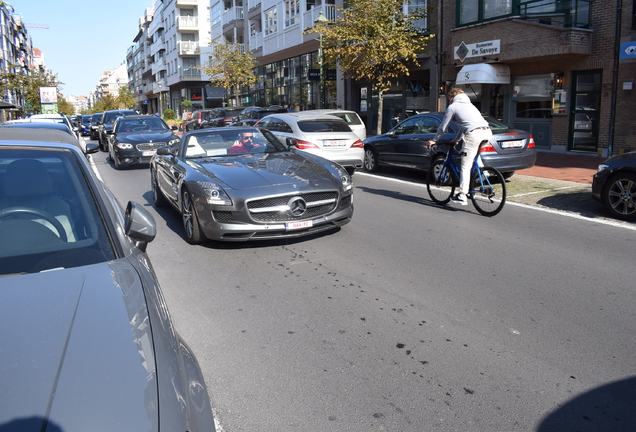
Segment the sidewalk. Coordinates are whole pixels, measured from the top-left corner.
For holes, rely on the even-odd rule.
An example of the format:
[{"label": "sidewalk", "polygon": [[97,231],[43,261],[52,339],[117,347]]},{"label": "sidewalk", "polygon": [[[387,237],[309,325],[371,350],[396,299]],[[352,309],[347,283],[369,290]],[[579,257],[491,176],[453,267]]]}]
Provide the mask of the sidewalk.
[{"label": "sidewalk", "polygon": [[523,175],[560,180],[591,184],[592,182],[592,177],[596,172],[599,164],[607,159],[593,155],[564,154],[545,152],[540,151],[537,155],[537,159],[534,167],[527,169],[517,171],[518,175]]}]

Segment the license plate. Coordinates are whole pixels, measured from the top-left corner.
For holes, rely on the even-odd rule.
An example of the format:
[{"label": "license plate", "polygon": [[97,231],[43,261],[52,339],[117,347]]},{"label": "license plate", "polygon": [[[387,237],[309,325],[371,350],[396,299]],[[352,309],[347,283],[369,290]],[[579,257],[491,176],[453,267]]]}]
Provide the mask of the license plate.
[{"label": "license plate", "polygon": [[157,150],[151,150],[149,151],[142,151],[142,156],[147,157],[147,156],[151,156],[155,155],[156,151]]},{"label": "license plate", "polygon": [[523,147],[523,140],[512,140],[514,141],[509,141],[499,142],[500,145],[502,149],[509,148],[518,148]]},{"label": "license plate", "polygon": [[308,228],[313,226],[313,222],[311,220],[307,221],[300,221],[296,222],[286,223],[286,230],[294,230],[299,229]]},{"label": "license plate", "polygon": [[342,147],[346,146],[346,142],[343,140],[323,140],[323,147]]}]

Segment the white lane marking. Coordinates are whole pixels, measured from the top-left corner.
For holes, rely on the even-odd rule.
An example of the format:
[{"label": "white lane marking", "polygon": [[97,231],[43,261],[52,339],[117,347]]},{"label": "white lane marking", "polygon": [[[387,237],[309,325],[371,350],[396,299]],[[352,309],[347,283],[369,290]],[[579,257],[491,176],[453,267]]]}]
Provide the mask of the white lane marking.
[{"label": "white lane marking", "polygon": [[[557,215],[569,217],[577,219],[589,221],[620,228],[623,228],[636,231],[636,225],[627,222],[613,221],[609,220],[592,218],[569,212],[550,209],[549,208],[533,206],[525,204],[507,201],[505,205],[511,205],[533,210],[545,212]],[[356,171],[355,176],[367,176],[375,178],[418,187],[426,188],[426,184],[414,183],[414,182],[397,179]]]},{"label": "white lane marking", "polygon": [[96,163],[95,165],[94,157],[91,156],[90,159],[90,163],[93,170],[96,175],[97,178],[103,183],[104,183],[102,178],[99,172]]}]

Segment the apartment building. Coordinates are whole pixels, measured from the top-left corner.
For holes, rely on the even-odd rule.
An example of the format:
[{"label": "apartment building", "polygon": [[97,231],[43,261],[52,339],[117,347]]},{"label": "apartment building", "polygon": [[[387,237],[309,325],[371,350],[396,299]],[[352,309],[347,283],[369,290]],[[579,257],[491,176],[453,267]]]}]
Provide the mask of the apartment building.
[{"label": "apartment building", "polygon": [[104,71],[102,76],[97,84],[94,92],[90,96],[91,100],[90,101],[91,107],[95,101],[103,99],[107,94],[115,98],[119,95],[119,89],[124,86],[128,86],[128,75],[126,65],[127,64],[123,63],[114,69],[109,71]]},{"label": "apartment building", "polygon": [[[36,69],[44,68],[41,56],[35,62],[33,51],[32,41],[25,24],[22,21],[21,15],[15,13],[14,9],[9,5],[0,1],[0,71],[19,74],[26,73],[31,69]],[[17,95],[7,91],[0,95],[0,106],[4,108],[0,110],[0,120],[22,115],[26,112],[26,108],[22,99]]]}]

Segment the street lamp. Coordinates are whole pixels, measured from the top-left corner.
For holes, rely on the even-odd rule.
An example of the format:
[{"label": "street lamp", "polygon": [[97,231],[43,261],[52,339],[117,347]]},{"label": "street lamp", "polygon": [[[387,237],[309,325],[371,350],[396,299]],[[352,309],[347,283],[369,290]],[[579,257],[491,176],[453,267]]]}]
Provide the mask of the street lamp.
[{"label": "street lamp", "polygon": [[[319,59],[319,99],[318,108],[321,109],[324,104],[324,81],[323,58],[323,37],[321,32],[319,38],[319,49],[318,53]],[[322,9],[314,22],[315,25],[327,23],[329,21],[324,15]]]}]

